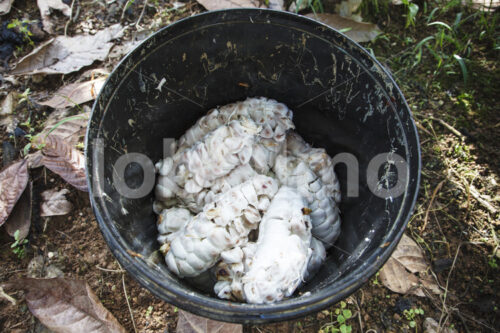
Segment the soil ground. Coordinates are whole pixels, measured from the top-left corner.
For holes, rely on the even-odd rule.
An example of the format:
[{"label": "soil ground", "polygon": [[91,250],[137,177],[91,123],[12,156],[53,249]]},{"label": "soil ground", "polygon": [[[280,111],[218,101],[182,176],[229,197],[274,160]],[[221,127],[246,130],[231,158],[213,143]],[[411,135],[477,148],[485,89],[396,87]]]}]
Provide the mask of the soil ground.
[{"label": "soil ground", "polygon": [[[422,180],[419,198],[407,232],[423,249],[436,279],[445,292],[441,297],[430,294],[426,297],[396,294],[384,287],[376,276],[344,302],[354,316],[346,322],[355,332],[420,332],[425,318],[430,317],[460,332],[497,332],[500,326],[499,215],[481,204],[473,193],[479,193],[481,199],[496,207],[500,204],[498,184],[500,180],[500,134],[498,45],[480,39],[475,32],[478,22],[474,19],[464,23],[464,32],[469,35],[472,48],[468,56],[468,84],[462,83],[462,75],[457,64],[445,70],[436,70],[435,62],[429,52],[425,53],[420,64],[412,68],[406,60],[416,57],[411,47],[436,30],[425,25],[424,17],[417,17],[416,26],[407,28],[400,8],[390,7],[388,14],[376,17],[386,36],[366,45],[394,74],[415,116],[422,146]],[[128,331],[133,332],[131,310],[138,332],[175,332],[177,309],[153,296],[123,271],[107,247],[91,210],[87,193],[75,190],[50,171],[40,168],[30,174],[34,184],[32,224],[24,257],[19,258],[11,250],[12,238],[0,228],[0,282],[28,275],[45,277],[48,267],[57,267],[65,276],[86,280],[102,302]],[[250,332],[334,332],[338,327],[335,312],[339,304],[313,315],[294,321],[267,325],[245,326],[244,330]],[[119,21],[122,11],[102,1],[76,1],[80,13],[75,23],[69,25],[69,35],[76,35],[88,28],[99,29]],[[22,301],[22,292],[10,294],[20,302],[16,306],[0,298],[0,332],[47,332]],[[155,30],[182,17],[204,10],[193,1],[178,9],[166,1],[159,1],[146,10],[140,25]],[[69,200],[75,205],[70,215],[43,219],[39,214],[40,193],[49,188],[70,189]],[[27,77],[19,79],[19,83],[11,88],[21,93],[30,87],[33,99],[49,94],[66,83],[75,81],[82,74],[74,73],[69,75],[40,78]],[[17,18],[40,19],[38,10],[32,1],[15,1],[15,9],[1,20]],[[124,21],[134,26],[142,9],[142,1],[135,1],[124,16]],[[36,129],[41,129],[49,109],[36,107],[29,111]],[[472,11],[458,7],[442,13],[440,19],[451,23],[461,9],[466,17]],[[67,18],[55,14],[56,33],[62,35]],[[118,58],[91,66],[112,69]],[[2,130],[0,140],[14,143],[13,139]],[[498,13],[488,13],[485,18],[498,23]],[[422,309],[424,314],[408,315],[410,309]],[[40,267],[32,267],[35,256],[42,259]],[[14,144],[17,149],[22,148],[26,142],[21,139]],[[29,49],[15,51],[18,58],[27,53]],[[132,38],[132,27],[121,41]],[[498,40],[498,25],[493,32]],[[17,60],[14,56],[9,64],[14,65]],[[125,294],[130,298],[128,307]],[[116,1],[117,6],[124,1]]]}]

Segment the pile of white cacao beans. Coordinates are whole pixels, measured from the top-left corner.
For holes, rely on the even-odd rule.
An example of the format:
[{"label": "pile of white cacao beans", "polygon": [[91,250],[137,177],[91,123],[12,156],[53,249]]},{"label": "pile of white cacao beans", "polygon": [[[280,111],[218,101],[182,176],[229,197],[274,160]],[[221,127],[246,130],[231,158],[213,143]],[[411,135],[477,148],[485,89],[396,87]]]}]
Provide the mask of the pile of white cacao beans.
[{"label": "pile of white cacao beans", "polygon": [[285,105],[274,100],[261,97],[252,98],[211,110],[170,147],[173,154],[156,163],[158,178],[155,190],[156,200],[153,207],[158,216],[159,241],[169,270],[180,277],[195,277],[206,273],[216,279],[214,291],[220,298],[251,303],[274,303],[292,295],[297,288],[315,274],[325,260],[327,250],[336,240],[340,231],[340,219],[338,205],[340,201],[339,183],[334,171],[331,157],[321,148],[313,148],[294,131],[293,114]]}]

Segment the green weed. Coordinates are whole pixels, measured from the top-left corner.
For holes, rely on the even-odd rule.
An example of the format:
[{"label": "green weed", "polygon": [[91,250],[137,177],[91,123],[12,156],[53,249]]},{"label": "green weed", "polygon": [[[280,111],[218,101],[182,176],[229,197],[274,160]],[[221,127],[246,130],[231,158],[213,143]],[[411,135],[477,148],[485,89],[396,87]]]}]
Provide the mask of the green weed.
[{"label": "green weed", "polygon": [[352,312],[347,308],[347,304],[343,301],[340,302],[340,307],[335,309],[331,314],[331,322],[322,326],[319,332],[326,333],[352,333],[352,326],[346,322],[352,318]]},{"label": "green weed", "polygon": [[34,42],[31,38],[33,35],[31,31],[29,29],[29,24],[33,23],[34,22],[26,19],[21,20],[17,19],[13,19],[7,26],[8,29],[16,29],[23,35],[23,39],[31,46],[34,46]]},{"label": "green weed", "polygon": [[25,255],[25,248],[28,241],[27,239],[20,239],[19,235],[20,231],[16,230],[14,234],[14,236],[15,242],[11,245],[12,251],[12,252],[18,256],[18,258],[23,258]]},{"label": "green weed", "polygon": [[405,318],[409,321],[409,325],[411,328],[415,328],[415,332],[417,332],[417,330],[416,319],[418,315],[424,315],[424,310],[420,308],[416,309],[413,309],[413,308],[409,310],[404,310],[403,315],[404,313]]}]

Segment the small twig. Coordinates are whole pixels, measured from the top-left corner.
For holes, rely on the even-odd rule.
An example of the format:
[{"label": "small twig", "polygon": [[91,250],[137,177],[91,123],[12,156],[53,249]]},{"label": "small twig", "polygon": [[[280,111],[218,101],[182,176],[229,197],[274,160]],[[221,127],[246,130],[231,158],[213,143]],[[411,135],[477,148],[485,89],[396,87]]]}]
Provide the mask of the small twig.
[{"label": "small twig", "polygon": [[459,252],[461,247],[464,243],[460,243],[457,248],[452,265],[448,274],[446,281],[445,287],[442,304],[442,309],[438,327],[442,327],[444,326],[443,319],[445,315],[446,312],[448,318],[449,312],[446,303],[448,295],[448,290],[449,282],[457,260]]},{"label": "small twig", "polygon": [[430,132],[424,127],[423,126],[420,122],[416,121],[415,122],[415,123],[417,127],[418,128],[430,136],[433,136],[431,132]]},{"label": "small twig", "polygon": [[9,301],[12,305],[16,305],[17,303],[17,301],[12,297],[6,293],[4,291],[2,287],[0,285],[0,297],[5,299]]},{"label": "small twig", "polygon": [[123,20],[125,16],[125,13],[126,11],[133,2],[135,0],[127,0],[124,5],[120,19],[120,21],[124,21]]},{"label": "small twig", "polygon": [[427,209],[425,214],[424,221],[422,228],[419,230],[422,232],[424,231],[428,222],[429,213],[434,201],[437,194],[443,185],[446,181],[446,179],[442,181],[436,186],[436,187],[433,192]]},{"label": "small twig", "polygon": [[116,270],[103,268],[97,265],[96,264],[96,268],[103,271],[117,273],[125,273],[125,271],[123,270]]},{"label": "small twig", "polygon": [[61,231],[57,230],[55,231],[57,232],[72,240],[73,240],[73,238],[65,233]]},{"label": "small twig", "polygon": [[[137,333],[137,330],[133,314],[128,298],[128,296],[125,283],[125,277],[124,279],[125,274],[122,273],[122,283],[125,296],[125,297],[129,311],[131,317],[132,325],[133,323],[134,332]],[[121,266],[120,267],[121,269]]]},{"label": "small twig", "polygon": [[29,317],[31,316],[27,316],[27,318],[22,321],[15,324],[9,327],[8,328],[8,329],[12,329],[22,325],[24,323],[31,318]]},{"label": "small twig", "polygon": [[[482,198],[481,194],[471,185],[470,187],[469,185],[469,191],[467,191],[465,187],[457,181],[451,180],[458,188],[462,190],[465,194],[470,193],[476,200],[479,203],[489,211],[490,213],[495,214],[497,213],[498,209],[489,203],[489,202]],[[451,169],[451,172],[455,174],[456,176],[460,178],[458,174],[455,170]]]},{"label": "small twig", "polygon": [[141,12],[139,17],[136,23],[135,24],[135,28],[138,29],[140,27],[139,24],[143,17],[145,12],[145,10],[148,4],[148,0],[145,0],[144,3],[144,5]]},{"label": "small twig", "polygon": [[460,311],[456,310],[458,311],[455,311],[455,312],[459,317],[461,320],[466,332],[469,333],[470,333],[470,330],[469,330],[467,325],[466,322],[465,318],[463,316],[460,312]]},{"label": "small twig", "polygon": [[74,5],[76,0],[72,0],[72,2],[70,8],[70,16],[67,22],[66,23],[64,30],[64,36],[67,36],[67,31],[70,23],[72,22],[73,14]]},{"label": "small twig", "polygon": [[[447,277],[446,282],[442,303],[441,317],[440,318],[439,323],[439,327],[443,327],[447,321],[450,313],[446,304],[446,303],[448,296],[448,291],[451,275],[455,267],[458,256],[459,253],[462,246],[462,245],[467,244],[475,245],[479,245],[482,243],[470,242],[463,242],[458,245],[454,258],[453,262]],[[447,314],[446,318],[443,323],[444,316],[445,318],[445,313]]]},{"label": "small twig", "polygon": [[[361,312],[361,308],[356,297],[354,297],[356,308],[357,306],[358,314],[358,319],[360,328],[360,332],[363,333],[364,333],[363,325],[362,321]],[[362,296],[361,296],[363,300],[364,296],[363,292],[361,289]]]},{"label": "small twig", "polygon": [[496,214],[498,210],[487,201],[482,198],[480,193],[472,186],[470,186],[470,193],[476,200],[493,214]]},{"label": "small twig", "polygon": [[447,123],[443,120],[439,118],[429,117],[428,118],[428,119],[436,121],[446,128],[452,133],[464,141],[465,140],[465,136],[452,126]]}]

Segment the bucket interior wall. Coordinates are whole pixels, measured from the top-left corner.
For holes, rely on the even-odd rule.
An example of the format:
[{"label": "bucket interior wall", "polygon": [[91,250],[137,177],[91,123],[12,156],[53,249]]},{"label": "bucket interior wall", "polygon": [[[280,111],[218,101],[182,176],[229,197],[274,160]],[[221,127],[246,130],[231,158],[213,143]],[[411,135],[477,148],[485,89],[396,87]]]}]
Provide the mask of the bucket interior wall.
[{"label": "bucket interior wall", "polygon": [[[113,165],[121,154],[135,152],[145,154],[155,163],[163,156],[163,138],[177,138],[211,108],[255,96],[264,96],[285,103],[293,112],[297,130],[312,146],[325,148],[332,157],[340,153],[351,153],[359,163],[359,197],[347,197],[347,171],[345,165],[339,163],[335,168],[342,188],[342,230],[338,242],[329,250],[327,261],[313,280],[302,287],[299,292],[320,293],[338,280],[349,275],[354,268],[376,264],[367,260],[374,251],[385,243],[386,235],[405,226],[418,184],[419,152],[414,126],[401,93],[384,71],[358,46],[341,35],[308,20],[300,19],[290,25],[289,18],[272,12],[250,15],[241,11],[228,11],[198,17],[187,24],[180,22],[153,36],[124,60],[111,76],[95,105],[88,136],[89,159],[95,151],[90,144],[98,137],[104,141],[103,162],[90,161],[91,169],[96,170],[96,162],[102,168],[103,178],[97,177],[95,172],[90,173],[89,182],[103,185],[105,195],[95,199],[102,218],[108,221],[121,246],[148,258],[158,249],[156,223],[156,217],[152,211],[153,193],[142,199],[128,199],[121,196],[113,185]],[[386,199],[376,197],[367,186],[367,167],[371,159],[379,153],[398,153],[408,162],[405,171],[408,182],[402,196]],[[164,263],[150,264],[156,277],[165,283],[198,292],[198,290],[171,274]],[[131,165],[124,171],[127,185],[141,184],[143,176],[142,170]],[[393,185],[398,175],[394,169],[380,169],[380,177]],[[367,280],[368,276],[357,275],[350,278]]]}]

